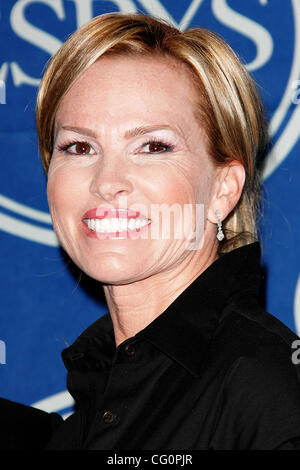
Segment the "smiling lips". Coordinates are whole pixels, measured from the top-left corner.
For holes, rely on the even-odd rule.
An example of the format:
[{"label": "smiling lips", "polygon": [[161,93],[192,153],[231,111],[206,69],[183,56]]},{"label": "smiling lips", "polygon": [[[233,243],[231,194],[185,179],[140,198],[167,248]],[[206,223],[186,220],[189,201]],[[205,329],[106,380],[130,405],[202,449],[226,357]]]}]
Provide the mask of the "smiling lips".
[{"label": "smiling lips", "polygon": [[111,209],[99,208],[87,211],[82,218],[83,226],[87,235],[101,239],[119,239],[132,238],[132,235],[137,234],[147,227],[152,221],[142,215],[138,212],[126,209]]}]

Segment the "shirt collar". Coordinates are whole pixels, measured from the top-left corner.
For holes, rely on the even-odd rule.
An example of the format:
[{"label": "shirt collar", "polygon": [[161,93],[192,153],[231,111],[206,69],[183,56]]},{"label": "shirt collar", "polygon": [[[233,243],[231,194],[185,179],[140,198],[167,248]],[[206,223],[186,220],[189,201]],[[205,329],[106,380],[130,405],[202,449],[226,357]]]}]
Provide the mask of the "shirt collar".
[{"label": "shirt collar", "polygon": [[258,242],[236,249],[229,253],[225,254],[218,259],[188,286],[167,309],[163,314],[158,317],[144,330],[137,335],[143,337],[179,363],[194,375],[198,375],[205,354],[214,332],[225,308],[236,302],[245,295],[258,296],[260,281],[260,247]]},{"label": "shirt collar", "polygon": [[[257,242],[238,248],[221,256],[188,286],[165,311],[129,341],[146,340],[164,353],[180,364],[195,376],[199,375],[202,361],[222,313],[225,307],[236,301],[237,298],[258,296],[260,281],[260,244]],[[112,323],[109,314],[106,314],[89,327],[75,342],[72,346],[63,351],[63,359],[67,369],[78,368],[92,368],[96,360],[99,365],[99,358],[103,364],[111,361],[114,348],[114,339]]]}]

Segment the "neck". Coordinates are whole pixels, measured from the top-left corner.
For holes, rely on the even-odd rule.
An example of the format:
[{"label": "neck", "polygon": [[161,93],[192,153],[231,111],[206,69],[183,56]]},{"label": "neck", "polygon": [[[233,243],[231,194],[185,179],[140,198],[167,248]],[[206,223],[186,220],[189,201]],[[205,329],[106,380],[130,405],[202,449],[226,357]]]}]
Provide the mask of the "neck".
[{"label": "neck", "polygon": [[129,284],[117,285],[105,285],[104,290],[107,303],[113,323],[116,345],[117,346],[127,339],[133,336],[150,324],[156,318],[165,311],[168,306],[217,258],[217,246],[213,245],[210,249],[196,251],[191,251],[184,261],[174,267],[170,270],[162,271],[148,277]]}]

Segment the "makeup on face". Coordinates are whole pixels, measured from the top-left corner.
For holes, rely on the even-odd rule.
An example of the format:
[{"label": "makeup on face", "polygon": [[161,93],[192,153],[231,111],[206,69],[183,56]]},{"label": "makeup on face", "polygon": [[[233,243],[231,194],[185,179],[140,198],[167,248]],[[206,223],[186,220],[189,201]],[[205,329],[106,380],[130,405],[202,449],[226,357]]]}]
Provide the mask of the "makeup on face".
[{"label": "makeup on face", "polygon": [[[103,282],[125,282],[150,277],[166,270],[170,271],[187,257],[191,259],[191,252],[187,253],[188,242],[180,219],[172,209],[176,206],[183,212],[186,204],[193,208],[190,213],[188,226],[193,229],[196,204],[208,205],[215,170],[207,150],[205,134],[195,115],[196,96],[189,75],[171,66],[164,59],[157,61],[150,58],[127,58],[102,58],[90,67],[73,85],[63,99],[57,111],[53,151],[48,176],[48,199],[54,228],[62,245],[76,264],[92,277]],[[182,237],[175,238],[175,232],[183,233]]]}]

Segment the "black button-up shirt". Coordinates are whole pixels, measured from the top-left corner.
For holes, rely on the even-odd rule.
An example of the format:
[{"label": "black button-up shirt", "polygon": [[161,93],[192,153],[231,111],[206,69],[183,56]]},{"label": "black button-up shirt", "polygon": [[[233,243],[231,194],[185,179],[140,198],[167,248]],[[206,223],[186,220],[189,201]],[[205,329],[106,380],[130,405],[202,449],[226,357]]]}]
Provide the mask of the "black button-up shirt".
[{"label": "black button-up shirt", "polygon": [[68,387],[77,404],[77,411],[59,428],[48,449],[99,449],[138,450],[249,449],[263,449],[288,448],[300,440],[300,405],[299,366],[292,362],[292,343],[297,337],[277,319],[264,311],[257,302],[260,279],[260,250],[258,242],[223,255],[203,273],[158,317],[142,331],[115,347],[112,323],[109,314],[105,315],[88,328],[69,348],[63,351],[63,359],[68,371]]}]

